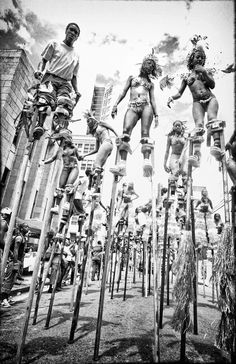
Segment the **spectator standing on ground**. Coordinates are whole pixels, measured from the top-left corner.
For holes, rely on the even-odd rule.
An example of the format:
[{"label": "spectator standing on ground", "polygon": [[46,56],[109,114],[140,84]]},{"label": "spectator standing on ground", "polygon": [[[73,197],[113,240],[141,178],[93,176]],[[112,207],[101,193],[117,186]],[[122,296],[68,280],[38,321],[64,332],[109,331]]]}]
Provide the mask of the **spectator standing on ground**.
[{"label": "spectator standing on ground", "polygon": [[10,307],[10,293],[18,275],[23,263],[26,240],[25,236],[29,231],[27,223],[22,223],[17,226],[14,231],[10,248],[8,260],[6,269],[2,285],[1,300],[1,307]]}]

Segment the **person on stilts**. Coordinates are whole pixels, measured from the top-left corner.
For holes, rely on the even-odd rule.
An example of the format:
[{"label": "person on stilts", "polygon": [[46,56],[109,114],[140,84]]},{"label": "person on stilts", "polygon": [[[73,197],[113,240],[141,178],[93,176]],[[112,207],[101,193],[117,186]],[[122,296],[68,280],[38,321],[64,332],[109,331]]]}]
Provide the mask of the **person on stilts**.
[{"label": "person on stilts", "polygon": [[[168,99],[167,106],[169,107],[172,102],[180,98],[184,92],[187,86],[188,86],[191,92],[193,99],[192,113],[195,124],[195,128],[192,133],[193,149],[193,155],[189,157],[189,163],[196,168],[200,166],[201,152],[201,143],[205,140],[203,139],[204,129],[204,121],[205,113],[207,113],[208,125],[212,120],[216,121],[219,105],[215,96],[211,91],[215,86],[215,82],[213,76],[213,69],[205,69],[206,55],[202,45],[197,44],[199,39],[193,39],[194,47],[187,57],[187,67],[189,72],[183,75],[182,83],[177,93]],[[213,133],[214,147],[210,152],[217,158],[221,157],[222,154],[220,140],[220,134],[218,131]]]},{"label": "person on stilts", "polygon": [[144,176],[149,176],[152,171],[152,166],[150,158],[151,151],[153,147],[153,143],[150,137],[150,129],[154,115],[156,128],[158,125],[158,116],[156,103],[154,93],[154,85],[150,78],[157,78],[161,73],[157,58],[154,54],[150,54],[144,58],[144,59],[138,76],[129,76],[122,92],[118,97],[118,98],[112,109],[111,115],[113,119],[117,113],[117,106],[125,97],[129,89],[130,91],[130,98],[127,110],[124,117],[123,128],[123,134],[120,138],[119,152],[120,156],[120,161],[115,167],[110,169],[112,173],[124,176],[126,175],[126,161],[128,152],[131,152],[129,143],[132,132],[139,119],[141,119],[141,141],[142,147],[141,151],[144,158],[144,162],[143,166]]}]

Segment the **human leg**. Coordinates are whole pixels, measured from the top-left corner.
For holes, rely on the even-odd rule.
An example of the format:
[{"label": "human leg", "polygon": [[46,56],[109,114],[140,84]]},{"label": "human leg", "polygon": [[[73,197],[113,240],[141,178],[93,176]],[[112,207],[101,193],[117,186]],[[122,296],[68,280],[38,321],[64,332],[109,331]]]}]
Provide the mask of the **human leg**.
[{"label": "human leg", "polygon": [[133,129],[136,125],[138,120],[139,120],[139,116],[132,108],[128,108],[125,115],[124,119],[123,130],[123,134],[120,138],[120,144],[118,145],[119,153],[120,160],[118,164],[115,168],[111,168],[110,171],[115,174],[119,174],[123,176],[127,175],[126,174],[126,165],[127,155],[129,151],[131,154],[131,151],[129,143],[131,134]]},{"label": "human leg", "polygon": [[4,278],[2,285],[1,292],[1,298],[2,306],[7,307],[11,306],[10,305],[8,302],[9,297],[13,286],[17,275],[18,273],[18,269],[16,269],[15,270],[13,261],[10,261],[7,266],[5,273]]},{"label": "human leg", "polygon": [[208,140],[207,144],[209,147],[210,143],[210,137],[212,136],[214,143],[214,144],[211,148],[210,154],[211,153],[216,159],[217,160],[221,160],[221,159],[224,154],[224,153],[221,149],[221,136],[223,132],[223,129],[225,125],[225,122],[221,120],[217,120],[217,117],[219,106],[217,99],[214,96],[209,102],[207,106],[207,117],[208,121],[207,125],[208,131]]},{"label": "human leg", "polygon": [[96,156],[95,163],[94,161],[94,166],[95,170],[97,168],[102,169],[102,168],[113,149],[113,145],[111,141],[107,141],[105,140],[101,145]]},{"label": "human leg", "polygon": [[72,90],[70,83],[64,80],[58,78],[54,78],[53,82],[53,86],[56,92],[56,106],[57,104],[53,118],[52,127],[53,131],[57,132],[61,130],[62,129],[67,129],[69,124],[69,121],[72,115],[74,104],[72,100],[71,99],[70,94]]},{"label": "human leg", "polygon": [[190,164],[195,167],[199,167],[200,163],[201,155],[201,144],[204,140],[202,136],[204,133],[204,123],[205,109],[203,105],[198,101],[193,101],[192,113],[195,125],[195,129],[194,129],[192,137],[193,149],[193,156],[190,156],[189,161]]},{"label": "human leg", "polygon": [[153,119],[153,111],[151,105],[147,103],[142,106],[141,123],[141,139],[140,141],[142,145],[141,151],[143,155],[144,159],[143,169],[144,173],[144,176],[147,177],[151,175],[152,173],[152,166],[150,158],[150,155],[153,148],[153,142],[149,137],[151,124]]}]

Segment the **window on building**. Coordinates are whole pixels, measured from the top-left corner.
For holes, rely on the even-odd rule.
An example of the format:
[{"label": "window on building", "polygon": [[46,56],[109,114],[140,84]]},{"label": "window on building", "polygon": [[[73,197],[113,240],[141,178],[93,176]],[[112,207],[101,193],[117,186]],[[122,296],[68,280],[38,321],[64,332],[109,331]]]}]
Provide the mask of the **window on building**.
[{"label": "window on building", "polygon": [[82,152],[83,144],[82,143],[79,143],[75,144],[78,149],[78,152],[81,153]]},{"label": "window on building", "polygon": [[92,169],[94,164],[94,161],[90,160],[85,160],[87,161],[83,161],[81,164],[80,170],[83,170],[84,171],[88,168]]},{"label": "window on building", "polygon": [[95,148],[95,144],[93,143],[86,144],[88,143],[84,144],[84,152],[85,154],[91,152],[89,151],[93,151]]}]

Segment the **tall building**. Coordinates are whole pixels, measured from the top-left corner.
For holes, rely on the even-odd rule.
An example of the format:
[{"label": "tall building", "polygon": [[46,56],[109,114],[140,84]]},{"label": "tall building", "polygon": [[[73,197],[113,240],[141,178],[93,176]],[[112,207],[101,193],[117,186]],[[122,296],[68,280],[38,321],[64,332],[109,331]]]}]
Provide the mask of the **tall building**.
[{"label": "tall building", "polygon": [[[79,155],[84,155],[94,150],[95,148],[95,138],[91,136],[87,135],[73,135],[73,143],[78,149]],[[80,162],[79,163],[79,173],[81,177],[85,174],[85,170],[88,168],[92,168],[94,163],[95,155],[90,156],[88,157],[84,160]]]},{"label": "tall building", "polygon": [[112,94],[113,87],[110,83],[104,87],[99,86],[95,86],[94,89],[93,97],[91,106],[91,110],[94,111],[95,117],[96,118],[101,121],[105,121],[109,115],[110,111]]},{"label": "tall building", "polygon": [[26,143],[26,133],[22,130],[16,130],[19,123],[19,116],[23,106],[27,93],[27,89],[31,86],[33,79],[33,68],[28,59],[24,50],[18,50],[0,50],[1,76],[1,161],[1,205],[8,206],[11,204],[11,199],[24,153],[24,147]]},{"label": "tall building", "polygon": [[[47,196],[46,192],[50,188],[53,169],[53,164],[43,166],[42,161],[46,159],[47,155],[53,152],[54,147],[49,144],[46,133],[38,141],[34,142],[29,152],[28,147],[28,141],[24,127],[20,127],[20,116],[24,102],[27,98],[27,91],[36,81],[33,75],[34,69],[29,60],[24,50],[20,49],[14,50],[0,50],[1,72],[1,207],[9,207],[16,210],[18,221],[24,220],[30,225],[30,230],[39,232],[44,218],[45,211],[47,204]],[[44,126],[49,129],[50,121],[50,116]],[[22,168],[23,160],[27,160],[26,169]],[[16,204],[16,195],[20,197],[19,203]],[[35,118],[32,123],[37,123]]]}]

